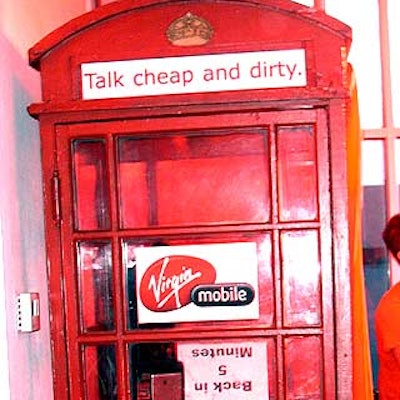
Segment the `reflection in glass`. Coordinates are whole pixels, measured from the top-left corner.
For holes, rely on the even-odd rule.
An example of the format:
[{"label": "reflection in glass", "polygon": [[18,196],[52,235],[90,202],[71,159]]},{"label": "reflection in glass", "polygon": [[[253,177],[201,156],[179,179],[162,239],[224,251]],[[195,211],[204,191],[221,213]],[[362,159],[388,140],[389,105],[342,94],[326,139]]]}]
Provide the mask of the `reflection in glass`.
[{"label": "reflection in glass", "polygon": [[136,263],[135,248],[138,246],[131,245],[128,243],[124,242],[122,246],[123,246],[123,262],[125,273],[126,286],[125,286],[127,302],[126,306],[127,308],[127,323],[128,329],[133,329],[137,327],[137,308],[136,285]]},{"label": "reflection in glass", "polygon": [[176,344],[172,343],[142,343],[128,345],[128,350],[130,358],[129,368],[130,372],[131,396],[131,400],[160,400],[164,399],[179,400],[183,400],[183,364],[177,360],[176,349]]},{"label": "reflection in glass", "polygon": [[271,400],[278,398],[278,392],[277,371],[278,367],[277,366],[277,345],[276,338],[266,338],[267,344],[267,351],[268,373],[268,379],[269,395]]},{"label": "reflection in glass", "polygon": [[[137,307],[136,286],[136,260],[135,249],[145,246],[150,247],[168,245],[167,241],[153,240],[154,241],[149,240],[147,241],[124,241],[122,245],[123,263],[125,272],[126,288],[125,286],[127,302],[126,304],[127,312],[127,323],[128,329],[133,329],[138,327]],[[141,324],[141,328],[148,328],[147,324]],[[172,324],[162,324],[163,327],[168,327]],[[157,327],[153,323],[152,327]]]},{"label": "reflection in glass", "polygon": [[321,268],[319,256],[319,243],[317,230],[306,230],[304,231],[294,231],[282,232],[281,237],[282,261],[282,280],[284,325],[288,327],[317,325],[321,324]]},{"label": "reflection in glass", "polygon": [[318,191],[317,184],[317,169],[315,129],[312,125],[302,126],[289,126],[279,127],[277,134],[278,172],[279,212],[280,221],[308,221],[317,219],[318,208],[317,195]]},{"label": "reflection in glass", "polygon": [[324,386],[323,382],[322,349],[320,337],[313,336],[297,337],[289,337],[284,340],[285,354],[285,362],[286,394],[285,398],[290,399],[322,399]]},{"label": "reflection in glass", "polygon": [[[388,256],[382,238],[382,231],[385,225],[387,217],[385,196],[384,167],[384,156],[383,141],[379,140],[364,140],[362,146],[362,158],[363,162],[362,169],[363,197],[363,227],[362,231],[363,239],[363,255],[366,295],[367,299],[368,322],[370,342],[372,367],[373,371],[374,387],[377,388],[378,363],[377,355],[375,329],[374,318],[376,308],[380,299],[383,294],[389,287],[389,265]],[[399,166],[396,171],[400,171]]]},{"label": "reflection in glass", "polygon": [[98,242],[84,241],[77,244],[79,288],[80,309],[81,323],[83,331],[99,331],[103,330],[108,331],[114,329],[113,290],[112,281],[113,283],[111,253],[111,244],[107,242]]},{"label": "reflection in glass", "polygon": [[118,146],[120,202],[122,224],[124,228],[142,227],[154,225],[165,225],[232,222],[245,222],[266,221],[269,217],[269,179],[265,129],[255,128],[251,130],[206,132],[177,135],[166,135],[150,138],[120,138]]},{"label": "reflection in glass", "polygon": [[115,347],[112,345],[89,345],[83,347],[83,359],[85,383],[85,400],[118,400],[116,371],[117,367],[116,362]]},{"label": "reflection in glass", "polygon": [[106,146],[103,140],[74,140],[72,144],[74,205],[75,219],[74,224],[76,229],[81,230],[105,230],[110,228],[109,193],[109,188],[106,170]]}]

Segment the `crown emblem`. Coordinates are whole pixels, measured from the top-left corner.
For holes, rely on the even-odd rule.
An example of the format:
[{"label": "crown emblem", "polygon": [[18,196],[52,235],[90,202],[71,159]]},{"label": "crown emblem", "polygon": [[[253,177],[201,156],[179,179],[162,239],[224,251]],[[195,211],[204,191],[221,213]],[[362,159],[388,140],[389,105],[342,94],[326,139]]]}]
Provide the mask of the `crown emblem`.
[{"label": "crown emblem", "polygon": [[210,24],[205,20],[189,12],[184,16],[179,18],[172,22],[166,33],[167,38],[173,45],[180,46],[198,46],[207,43],[211,38],[213,34],[213,30]]}]

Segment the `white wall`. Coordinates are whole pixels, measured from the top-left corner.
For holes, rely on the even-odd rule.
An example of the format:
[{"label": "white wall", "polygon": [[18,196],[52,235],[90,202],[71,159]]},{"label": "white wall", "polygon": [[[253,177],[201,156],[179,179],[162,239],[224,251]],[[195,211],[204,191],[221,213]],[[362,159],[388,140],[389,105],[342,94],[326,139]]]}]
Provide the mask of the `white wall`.
[{"label": "white wall", "polygon": [[[3,298],[2,309],[6,311],[2,321],[1,342],[7,344],[8,357],[2,360],[4,370],[10,370],[9,384],[5,383],[7,374],[1,376],[5,387],[11,387],[11,397],[9,393],[2,393],[1,399],[11,398],[17,399],[24,394],[27,399],[35,398],[26,395],[35,381],[32,374],[37,373],[36,379],[44,372],[44,386],[49,386],[51,374],[49,359],[49,351],[48,318],[42,318],[43,328],[40,332],[30,335],[19,335],[16,330],[16,298],[18,293],[24,291],[40,291],[43,299],[43,309],[46,314],[46,288],[43,276],[45,269],[43,230],[41,205],[40,163],[38,153],[38,134],[36,124],[32,123],[26,113],[26,104],[39,92],[37,75],[33,72],[28,70],[11,44],[4,36],[0,36],[0,52],[8,62],[0,63],[0,74],[2,78],[0,85],[1,100],[0,117],[0,151],[1,157],[0,180],[1,184],[0,209],[2,248],[0,263],[1,281]],[[29,368],[32,361],[34,362],[35,370]],[[47,391],[44,398],[52,398]],[[38,367],[38,360],[42,363]]]},{"label": "white wall", "polygon": [[[40,142],[37,122],[28,115],[26,108],[30,103],[41,101],[39,74],[28,66],[28,49],[46,34],[70,19],[83,13],[88,0],[0,0],[0,185],[0,382],[0,400],[49,400],[53,399],[52,384],[52,373],[47,292],[46,263],[43,220],[40,150]],[[16,302],[18,294],[27,291],[40,292],[41,301],[41,331],[27,334],[18,333],[16,327]]]}]

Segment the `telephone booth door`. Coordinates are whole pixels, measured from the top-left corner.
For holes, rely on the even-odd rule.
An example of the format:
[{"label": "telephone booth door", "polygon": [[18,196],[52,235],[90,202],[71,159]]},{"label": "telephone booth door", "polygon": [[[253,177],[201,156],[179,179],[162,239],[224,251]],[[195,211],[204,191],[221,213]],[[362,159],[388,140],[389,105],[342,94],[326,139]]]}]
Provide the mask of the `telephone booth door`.
[{"label": "telephone booth door", "polygon": [[31,64],[42,73],[43,103],[31,105],[29,112],[39,119],[41,132],[55,399],[60,400],[352,400],[352,358],[346,198],[346,118],[348,99],[346,59],[349,31],[343,24],[289,1],[273,0],[250,3],[243,1],[157,3],[145,0],[116,2],[76,19],[48,36],[31,50]]},{"label": "telephone booth door", "polygon": [[[316,108],[304,111],[221,114],[208,117],[164,118],[160,120],[133,120],[116,127],[111,123],[66,125],[58,128],[56,164],[61,184],[61,210],[72,219],[64,218],[62,226],[67,333],[67,355],[72,398],[99,399],[138,398],[166,399],[164,390],[162,397],[150,397],[152,385],[145,379],[169,373],[178,378],[179,394],[171,393],[171,399],[201,399],[217,398],[257,399],[336,399],[332,296],[333,288],[331,243],[328,138],[325,110]],[[223,303],[220,295],[212,297],[215,302],[202,309],[171,317],[163,306],[172,295],[185,302],[184,293],[196,271],[173,288],[165,282],[180,275],[182,266],[190,267],[190,257],[177,268],[158,273],[156,283],[149,292],[160,309],[156,318],[144,316],[144,324],[138,318],[138,295],[143,297],[135,270],[140,248],[161,259],[164,253],[171,258],[184,254],[215,254],[216,277],[203,281],[212,287],[215,282],[227,292],[247,284],[254,290],[253,309],[237,301],[233,307]],[[191,305],[172,302],[169,311],[180,312]],[[245,351],[238,361],[236,351]],[[258,369],[241,370],[241,365]],[[163,290],[156,285],[165,283]]]}]

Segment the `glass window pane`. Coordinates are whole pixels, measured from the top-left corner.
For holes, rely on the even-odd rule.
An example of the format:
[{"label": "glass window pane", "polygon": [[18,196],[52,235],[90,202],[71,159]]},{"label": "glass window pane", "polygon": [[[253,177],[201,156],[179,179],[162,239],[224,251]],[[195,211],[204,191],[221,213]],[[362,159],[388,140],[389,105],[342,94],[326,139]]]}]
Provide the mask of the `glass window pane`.
[{"label": "glass window pane", "polygon": [[309,336],[311,337],[293,337],[284,339],[285,353],[285,359],[286,399],[320,399],[324,398],[323,393],[324,386],[323,381],[322,349],[320,337]]},{"label": "glass window pane", "polygon": [[314,126],[287,126],[278,128],[277,138],[278,160],[279,213],[281,221],[308,220],[315,220],[317,217],[317,187],[316,148]]},{"label": "glass window pane", "polygon": [[120,197],[122,224],[123,228],[131,228],[155,225],[180,225],[208,223],[225,223],[266,221],[269,217],[269,187],[268,164],[265,142],[267,133],[262,129],[255,129],[251,131],[235,131],[191,133],[182,135],[147,138],[125,138],[119,140],[119,165]]},{"label": "glass window pane", "polygon": [[[395,142],[395,165],[396,183],[399,190],[398,192],[400,196],[400,140],[398,137]],[[400,205],[400,201],[399,199],[399,203]]]},{"label": "glass window pane", "polygon": [[91,331],[109,331],[115,328],[114,322],[113,297],[113,280],[111,254],[111,244],[98,242],[84,241],[86,242],[79,242],[77,246],[78,264],[80,311],[82,330],[86,332]]},{"label": "glass window pane", "polygon": [[[188,238],[182,237],[178,239],[142,239],[138,240],[128,239],[122,243],[123,262],[125,273],[125,292],[126,300],[125,305],[127,312],[127,325],[128,329],[155,327],[162,328],[170,328],[177,325],[171,323],[149,324],[143,324],[137,325],[136,275],[135,270],[136,260],[135,251],[140,247],[165,246],[175,246],[195,244],[206,244],[230,242],[236,241],[241,242],[248,241],[257,243],[258,274],[259,290],[259,308],[260,316],[258,320],[235,321],[231,321],[229,325],[241,325],[245,324],[246,326],[263,324],[261,325],[271,327],[275,324],[275,303],[273,277],[273,269],[271,243],[271,238],[269,234],[261,235],[248,235],[240,235],[221,237],[222,236],[215,237],[211,236],[199,238]],[[213,325],[218,324],[223,324],[223,322],[211,321],[209,322],[198,322],[195,324]],[[178,327],[192,326],[194,323],[186,322],[181,322]]]},{"label": "glass window pane", "polygon": [[267,347],[268,369],[268,381],[269,393],[270,399],[278,399],[278,377],[277,372],[278,374],[277,365],[277,343],[275,338],[266,338],[267,343]]},{"label": "glass window pane", "polygon": [[117,382],[116,371],[117,367],[116,363],[115,348],[113,345],[91,345],[83,347],[83,357],[85,384],[85,400],[117,400]]},{"label": "glass window pane", "polygon": [[[244,398],[276,398],[276,345],[273,339],[262,340],[258,339],[249,339],[243,340],[227,339],[222,341],[218,340],[200,341],[193,343],[184,342],[170,343],[148,343],[132,344],[128,346],[131,393],[131,400],[162,400],[205,399],[216,398],[238,400]],[[164,388],[163,392],[164,396],[156,397],[155,393],[159,387]],[[253,364],[258,366],[257,370],[252,369]],[[268,375],[272,384],[268,385]]]},{"label": "glass window pane", "polygon": [[271,356],[265,339],[255,338],[242,338],[238,339],[224,338],[225,339],[205,340],[190,342],[180,342],[177,346],[178,357],[184,367],[185,399],[206,400],[213,399],[228,400],[237,400],[274,399],[268,386],[268,360]]},{"label": "glass window pane", "polygon": [[398,128],[400,127],[400,116],[398,111],[400,108],[400,78],[398,72],[400,69],[400,49],[398,45],[400,34],[400,2],[397,0],[387,0],[388,8],[388,18],[389,22],[388,26],[389,32],[390,60],[391,63],[390,68],[392,88],[391,90],[392,100],[392,111],[394,125]]},{"label": "glass window pane", "polygon": [[319,256],[319,241],[317,231],[298,231],[282,232],[281,237],[282,265],[283,305],[284,325],[289,327],[317,325],[321,323],[321,268]]},{"label": "glass window pane", "polygon": [[362,230],[363,242],[363,255],[365,284],[367,301],[368,322],[374,385],[377,389],[378,362],[377,355],[374,318],[376,307],[382,295],[389,287],[389,267],[387,253],[382,238],[382,231],[386,223],[387,215],[385,198],[384,161],[384,149],[382,140],[364,140],[362,144],[362,173],[363,195],[363,226]]},{"label": "glass window pane", "polygon": [[142,343],[128,345],[131,400],[150,400],[154,399],[183,400],[183,365],[177,358],[175,343]]},{"label": "glass window pane", "polygon": [[72,145],[73,157],[73,177],[75,224],[75,229],[82,230],[105,230],[110,228],[109,192],[109,188],[106,170],[106,148],[104,140],[74,140]]}]

